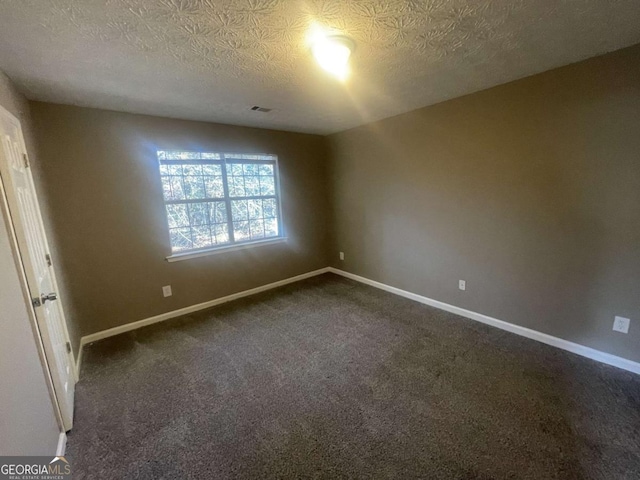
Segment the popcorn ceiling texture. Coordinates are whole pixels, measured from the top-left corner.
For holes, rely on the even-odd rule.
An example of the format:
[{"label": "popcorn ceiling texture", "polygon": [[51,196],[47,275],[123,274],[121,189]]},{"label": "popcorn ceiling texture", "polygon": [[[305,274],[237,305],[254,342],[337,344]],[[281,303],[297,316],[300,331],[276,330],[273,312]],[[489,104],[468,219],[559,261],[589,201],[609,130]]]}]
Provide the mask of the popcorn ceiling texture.
[{"label": "popcorn ceiling texture", "polygon": [[[0,1],[0,66],[31,99],[183,118],[327,134],[452,98],[640,42],[640,9],[636,0],[483,0],[333,1],[311,0],[46,0]],[[322,73],[310,58],[307,34],[313,22],[353,38],[357,45],[352,64],[354,74],[345,86]],[[249,111],[252,104],[275,109],[267,114]]]}]

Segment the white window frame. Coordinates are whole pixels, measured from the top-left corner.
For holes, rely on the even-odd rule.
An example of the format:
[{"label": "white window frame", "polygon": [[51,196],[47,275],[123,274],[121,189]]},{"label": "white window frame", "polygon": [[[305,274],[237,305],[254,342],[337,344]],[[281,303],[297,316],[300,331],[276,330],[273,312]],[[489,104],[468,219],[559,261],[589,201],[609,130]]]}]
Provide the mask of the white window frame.
[{"label": "white window frame", "polygon": [[[167,261],[172,262],[249,248],[286,242],[287,238],[285,234],[282,213],[278,156],[273,154],[237,153],[230,153],[176,149],[158,149],[156,155],[158,166],[169,161],[179,163],[189,164],[189,162],[198,163],[198,160],[160,160],[157,155],[161,152],[180,152],[219,155],[220,159],[206,159],[207,163],[219,164],[221,166],[224,191],[224,197],[220,198],[188,199],[176,201],[172,200],[166,200],[163,193],[163,204],[167,228],[167,232],[171,231],[168,218],[167,205],[181,203],[194,203],[211,201],[224,202],[226,207],[229,242],[223,244],[185,250],[173,253],[173,246],[169,241],[169,247],[172,253],[166,257]],[[274,198],[276,202],[278,230],[278,236],[240,241],[234,241],[233,221],[231,205],[232,200],[248,200],[261,198]],[[265,195],[242,197],[231,197],[229,192],[228,179],[226,168],[227,163],[248,163],[253,164],[262,162],[272,164],[274,168],[274,195]]]}]

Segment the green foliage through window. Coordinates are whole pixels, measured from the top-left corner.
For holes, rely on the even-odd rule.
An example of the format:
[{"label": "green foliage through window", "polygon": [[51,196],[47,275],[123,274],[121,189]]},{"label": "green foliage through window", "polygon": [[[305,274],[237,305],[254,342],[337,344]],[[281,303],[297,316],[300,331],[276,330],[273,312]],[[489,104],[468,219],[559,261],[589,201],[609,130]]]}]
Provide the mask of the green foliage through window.
[{"label": "green foliage through window", "polygon": [[157,151],[171,245],[173,253],[209,248],[272,238],[281,236],[277,159],[276,155],[240,154],[230,154],[207,152],[169,151]]}]

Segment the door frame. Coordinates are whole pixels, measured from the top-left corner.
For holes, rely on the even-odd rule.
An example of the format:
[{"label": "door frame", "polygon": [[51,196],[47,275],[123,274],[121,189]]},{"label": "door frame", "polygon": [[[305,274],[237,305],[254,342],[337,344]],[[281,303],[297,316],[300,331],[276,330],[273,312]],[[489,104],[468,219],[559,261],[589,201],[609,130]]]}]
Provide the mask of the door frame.
[{"label": "door frame", "polygon": [[[2,171],[9,169],[5,163],[9,159],[0,154],[0,213],[7,228],[10,243],[15,265],[18,272],[26,308],[34,337],[38,354],[45,376],[47,386],[51,399],[56,418],[62,433],[66,431],[51,372],[51,364],[47,359],[43,336],[35,310],[24,266],[22,252],[27,250],[28,248],[17,234],[15,225],[17,212],[12,213],[8,195],[7,188],[11,188],[11,178],[4,178]],[[0,105],[0,117],[4,117],[19,127],[21,145],[26,153],[26,146],[21,122],[10,112]],[[59,312],[66,341],[70,341],[64,308],[58,299]],[[32,172],[29,171],[30,181],[36,201],[36,207],[39,213],[42,231],[45,232],[37,192],[34,185]],[[72,365],[72,380],[77,383],[78,379],[78,372],[73,349],[69,352]],[[54,266],[51,264],[51,280],[56,292],[59,292]]]}]

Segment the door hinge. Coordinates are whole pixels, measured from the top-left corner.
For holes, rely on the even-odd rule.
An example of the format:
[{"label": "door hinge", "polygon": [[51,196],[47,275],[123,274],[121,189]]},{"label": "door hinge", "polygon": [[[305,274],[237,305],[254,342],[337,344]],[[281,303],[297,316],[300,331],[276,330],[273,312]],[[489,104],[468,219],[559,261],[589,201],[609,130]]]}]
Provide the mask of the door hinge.
[{"label": "door hinge", "polygon": [[49,267],[52,266],[52,263],[50,254],[46,254],[45,257],[47,264]]},{"label": "door hinge", "polygon": [[68,354],[72,353],[71,352],[71,346],[69,342],[66,342],[66,349]]},{"label": "door hinge", "polygon": [[29,161],[28,157],[26,153],[23,153],[23,163],[25,168],[27,168],[31,165],[29,165]]}]

